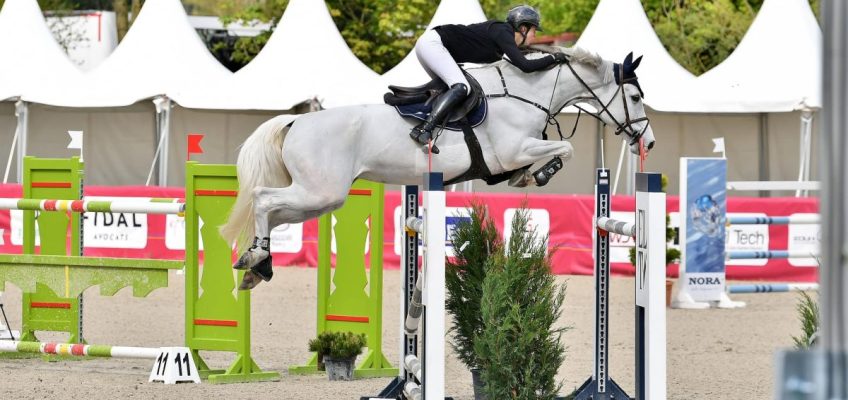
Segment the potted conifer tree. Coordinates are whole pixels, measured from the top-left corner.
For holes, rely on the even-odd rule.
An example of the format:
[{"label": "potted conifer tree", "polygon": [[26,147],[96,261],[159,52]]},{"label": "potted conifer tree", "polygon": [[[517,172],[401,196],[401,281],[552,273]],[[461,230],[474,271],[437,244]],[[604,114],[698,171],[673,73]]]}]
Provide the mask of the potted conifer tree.
[{"label": "potted conifer tree", "polygon": [[341,380],[353,381],[354,364],[357,356],[361,354],[366,343],[366,337],[362,334],[355,334],[351,332],[323,332],[316,339],[309,341],[309,347],[310,351],[315,351],[318,355],[318,367],[321,371],[322,363],[330,381]]}]

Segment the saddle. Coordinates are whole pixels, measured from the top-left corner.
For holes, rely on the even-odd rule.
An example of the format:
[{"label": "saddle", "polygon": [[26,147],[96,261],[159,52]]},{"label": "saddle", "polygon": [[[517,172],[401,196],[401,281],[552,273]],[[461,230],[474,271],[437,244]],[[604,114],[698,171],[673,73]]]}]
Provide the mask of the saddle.
[{"label": "saddle", "polygon": [[[384,101],[387,105],[394,106],[402,116],[425,121],[432,108],[432,102],[440,95],[450,88],[441,79],[435,79],[423,85],[413,87],[389,86],[391,92],[384,94]],[[485,119],[487,111],[487,105],[484,93],[481,86],[473,76],[464,71],[463,72],[470,85],[470,94],[460,105],[456,107],[447,119],[446,129],[458,131],[462,129],[458,122],[466,117],[471,127],[476,127]]]}]

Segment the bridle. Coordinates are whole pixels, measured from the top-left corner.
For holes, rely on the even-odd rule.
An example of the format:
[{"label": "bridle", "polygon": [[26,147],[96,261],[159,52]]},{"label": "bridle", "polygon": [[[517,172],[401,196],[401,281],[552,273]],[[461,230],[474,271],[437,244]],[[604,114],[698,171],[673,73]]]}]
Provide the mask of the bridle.
[{"label": "bridle", "polygon": [[[633,145],[639,142],[649,125],[649,118],[646,116],[635,119],[631,119],[624,89],[624,85],[632,82],[636,82],[637,77],[627,78],[624,77],[624,64],[619,64],[619,84],[617,90],[613,94],[609,101],[605,104],[601,101],[599,97],[576,72],[568,61],[566,64],[576,78],[586,89],[591,95],[594,100],[601,104],[602,109],[596,113],[592,113],[575,104],[580,112],[585,112],[602,122],[600,115],[604,113],[616,124],[615,136],[624,132],[631,140],[629,144]],[[620,92],[622,103],[625,114],[625,119],[624,123],[619,122],[609,110],[609,107]],[[646,122],[645,126],[637,132],[634,124],[639,123],[644,121]]]},{"label": "bridle", "polygon": [[[633,145],[639,142],[649,126],[649,120],[647,116],[631,119],[624,89],[624,84],[636,82],[636,77],[624,78],[624,65],[619,63],[619,83],[618,88],[608,102],[604,103],[599,97],[574,69],[570,62],[566,61],[558,67],[557,75],[552,92],[549,106],[545,107],[537,103],[516,95],[509,93],[504,76],[499,65],[496,69],[500,77],[504,92],[499,94],[487,94],[485,98],[512,98],[534,106],[545,113],[547,117],[547,125],[555,125],[561,140],[569,139],[574,136],[578,125],[581,113],[585,113],[606,124],[600,116],[605,113],[616,125],[615,136],[624,133],[631,139],[629,144]],[[575,98],[564,103],[559,109],[552,113],[550,109],[562,69],[563,64],[567,66],[572,73],[588,92],[592,96]],[[566,107],[573,104],[578,110],[578,115],[571,133],[568,137],[563,137],[560,125],[555,117]],[[609,107],[620,92],[625,115],[624,123],[619,122],[609,109]],[[575,102],[593,100],[601,105],[601,110],[595,113],[588,111]],[[644,121],[647,122],[643,128],[637,132],[637,128],[633,125]],[[547,140],[546,126],[542,133],[543,139]]]}]

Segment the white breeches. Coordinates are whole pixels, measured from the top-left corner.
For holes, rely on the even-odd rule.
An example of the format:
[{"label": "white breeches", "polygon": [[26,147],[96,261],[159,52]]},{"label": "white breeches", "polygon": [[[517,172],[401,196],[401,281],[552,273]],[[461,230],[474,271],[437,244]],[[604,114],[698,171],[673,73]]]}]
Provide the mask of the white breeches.
[{"label": "white breeches", "polygon": [[440,35],[434,30],[427,30],[417,41],[414,49],[420,63],[431,78],[440,78],[450,87],[458,83],[464,83],[470,92],[470,86],[462,71],[443,44]]}]

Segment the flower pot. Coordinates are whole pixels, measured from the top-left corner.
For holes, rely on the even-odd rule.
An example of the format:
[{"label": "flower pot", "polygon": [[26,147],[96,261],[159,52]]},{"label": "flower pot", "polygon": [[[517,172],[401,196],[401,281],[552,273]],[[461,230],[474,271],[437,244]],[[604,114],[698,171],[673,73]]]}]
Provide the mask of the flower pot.
[{"label": "flower pot", "polygon": [[672,296],[673,282],[672,280],[666,280],[666,307],[670,307],[671,305]]},{"label": "flower pot", "polygon": [[335,381],[342,380],[349,381],[353,380],[354,362],[356,357],[354,357],[343,359],[335,359],[325,354],[324,359],[325,367],[329,381]]},{"label": "flower pot", "polygon": [[474,393],[474,400],[486,400],[485,394],[483,390],[485,385],[481,377],[481,369],[473,369],[471,370]]}]

